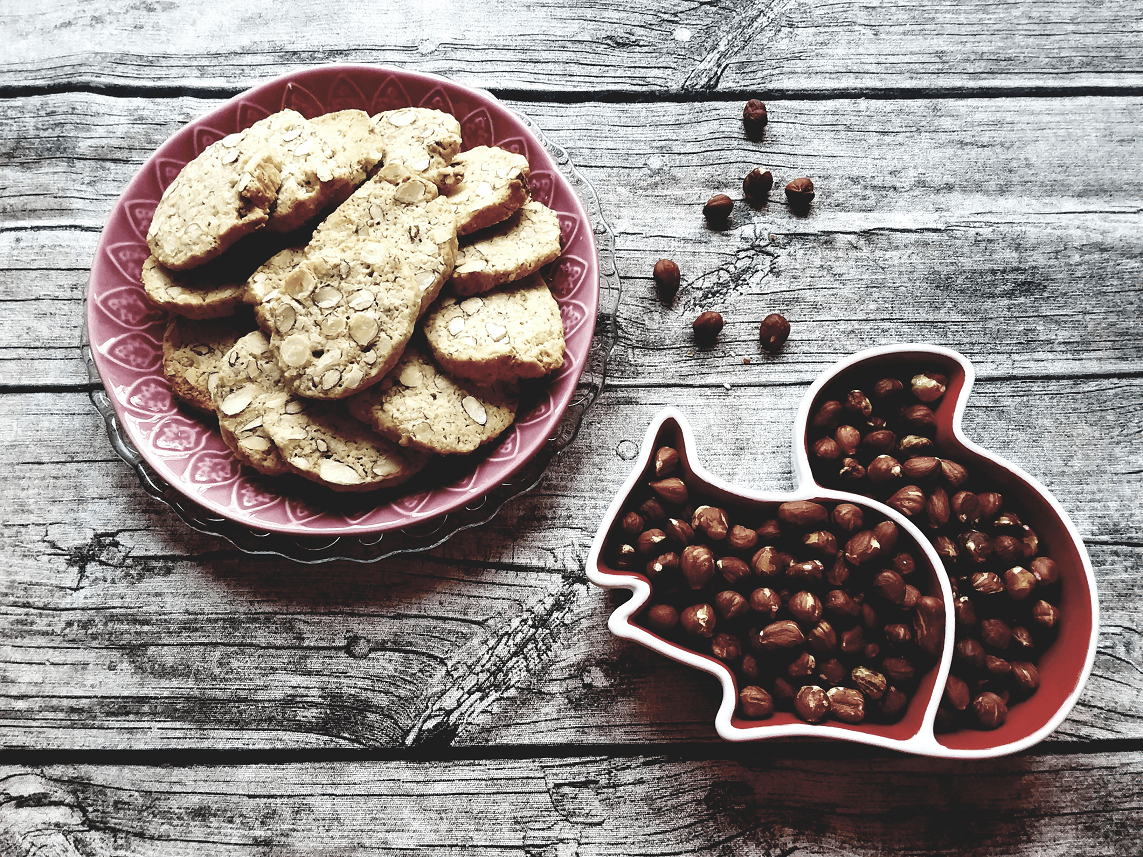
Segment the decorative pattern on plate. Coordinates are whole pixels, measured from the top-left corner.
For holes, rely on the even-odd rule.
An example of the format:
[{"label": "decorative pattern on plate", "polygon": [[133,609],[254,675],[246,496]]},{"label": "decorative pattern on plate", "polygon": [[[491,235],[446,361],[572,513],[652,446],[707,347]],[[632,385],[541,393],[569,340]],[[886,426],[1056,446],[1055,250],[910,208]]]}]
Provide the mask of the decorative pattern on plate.
[{"label": "decorative pattern on plate", "polygon": [[[89,283],[83,351],[92,379],[104,387],[91,394],[118,454],[136,469],[147,492],[167,503],[194,528],[228,538],[245,551],[285,555],[306,563],[338,559],[370,561],[397,553],[431,548],[460,530],[487,522],[506,501],[534,487],[553,457],[573,439],[585,412],[600,391],[614,337],[614,318],[620,292],[610,235],[593,189],[571,164],[565,152],[545,139],[535,124],[502,106],[493,96],[435,76],[382,67],[330,65],[290,75],[248,91],[174,134],[136,175],[111,214],[97,250]],[[159,196],[187,162],[212,142],[287,106],[309,117],[333,110],[359,107],[372,113],[409,104],[453,112],[462,125],[465,146],[500,145],[525,154],[533,166],[533,193],[560,214],[566,253],[552,265],[561,311],[568,326],[568,360],[495,447],[469,458],[467,470],[438,475],[431,484],[412,486],[416,494],[385,493],[351,509],[315,507],[290,481],[271,484],[248,469],[219,466],[228,456],[215,427],[185,417],[171,396],[159,364],[162,315],[146,311],[137,277],[147,254],[144,237]]]}]

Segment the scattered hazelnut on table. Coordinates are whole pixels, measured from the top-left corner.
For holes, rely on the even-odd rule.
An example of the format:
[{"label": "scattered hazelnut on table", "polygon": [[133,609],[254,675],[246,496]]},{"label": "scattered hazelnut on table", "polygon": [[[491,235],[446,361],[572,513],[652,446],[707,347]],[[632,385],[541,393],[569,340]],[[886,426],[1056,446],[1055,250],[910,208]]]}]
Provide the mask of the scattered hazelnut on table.
[{"label": "scattered hazelnut on table", "polygon": [[724,320],[719,313],[712,311],[705,311],[698,316],[692,324],[695,337],[703,344],[712,344],[718,336],[724,326]]},{"label": "scattered hazelnut on table", "polygon": [[759,337],[762,348],[769,353],[775,353],[781,350],[787,340],[791,330],[790,324],[785,317],[777,313],[771,313],[760,323]]},{"label": "scattered hazelnut on table", "polygon": [[816,197],[813,183],[809,178],[803,177],[794,179],[786,185],[785,191],[789,205],[792,209],[802,211],[808,209],[810,202]]},{"label": "scattered hazelnut on table", "polygon": [[766,106],[761,100],[751,99],[746,102],[743,112],[743,126],[749,138],[754,139],[761,137],[763,130],[768,123],[768,116]]},{"label": "scattered hazelnut on table", "polygon": [[660,299],[665,303],[670,303],[675,299],[680,283],[680,271],[677,264],[673,261],[668,259],[661,259],[654,265],[653,276]]},{"label": "scattered hazelnut on table", "polygon": [[759,168],[755,168],[744,177],[743,184],[743,191],[745,199],[751,206],[758,207],[767,201],[773,185],[773,177],[771,171],[764,171]]},{"label": "scattered hazelnut on table", "polygon": [[709,225],[713,227],[724,227],[733,209],[734,204],[730,197],[724,194],[716,194],[710,198],[704,206],[703,213]]}]

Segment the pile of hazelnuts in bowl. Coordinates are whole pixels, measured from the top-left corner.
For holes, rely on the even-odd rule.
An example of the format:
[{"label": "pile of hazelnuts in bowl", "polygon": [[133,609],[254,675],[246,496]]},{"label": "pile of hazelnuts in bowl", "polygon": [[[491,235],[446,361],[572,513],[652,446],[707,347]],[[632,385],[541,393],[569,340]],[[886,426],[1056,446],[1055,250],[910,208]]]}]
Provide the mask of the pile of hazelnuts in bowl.
[{"label": "pile of hazelnuts in bowl", "polygon": [[673,645],[716,659],[732,672],[737,692],[736,717],[751,722],[791,716],[806,723],[891,724],[903,719],[914,696],[941,659],[946,612],[935,573],[911,536],[886,516],[857,505],[828,499],[763,502],[723,494],[682,473],[676,448],[660,445],[607,536],[605,554],[608,567],[640,574],[650,583],[651,596],[631,621]]},{"label": "pile of hazelnuts in bowl", "polygon": [[874,498],[905,516],[927,536],[945,567],[954,596],[955,634],[954,655],[934,727],[945,732],[966,728],[996,729],[1006,721],[1010,706],[1030,697],[1041,686],[1037,660],[1054,643],[1060,621],[1060,573],[1015,497],[959,449],[946,429],[951,420],[937,417],[938,407],[953,408],[947,375],[933,370],[852,378],[824,390],[811,405],[806,430],[806,452],[815,481],[822,486]]}]

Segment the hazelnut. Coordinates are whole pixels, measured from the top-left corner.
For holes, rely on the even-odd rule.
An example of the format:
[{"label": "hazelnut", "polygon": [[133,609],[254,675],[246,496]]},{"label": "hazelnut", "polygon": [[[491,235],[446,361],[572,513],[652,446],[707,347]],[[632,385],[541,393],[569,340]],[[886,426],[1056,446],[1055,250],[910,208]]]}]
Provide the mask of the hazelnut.
[{"label": "hazelnut", "polygon": [[781,609],[782,603],[779,594],[774,590],[768,587],[760,587],[752,592],[749,598],[749,608],[759,614],[762,621],[769,622],[774,620]]},{"label": "hazelnut", "polygon": [[1043,600],[1039,600],[1033,605],[1031,613],[1032,621],[1038,625],[1046,629],[1053,629],[1059,621],[1060,613],[1056,607]]},{"label": "hazelnut", "polygon": [[655,282],[657,291],[662,301],[669,304],[673,301],[678,291],[681,277],[678,265],[670,259],[660,259],[653,268],[653,278]]},{"label": "hazelnut", "polygon": [[876,454],[887,454],[895,449],[897,442],[897,436],[891,431],[887,429],[878,429],[867,434],[862,441],[862,446],[866,451]]},{"label": "hazelnut", "polygon": [[702,603],[686,607],[680,615],[680,624],[684,632],[690,636],[696,636],[709,638],[713,636],[716,623],[716,614],[714,608],[708,604]]},{"label": "hazelnut", "polygon": [[718,633],[713,638],[711,644],[711,653],[720,660],[729,663],[737,662],[742,656],[741,644],[737,637],[728,633]]},{"label": "hazelnut", "polygon": [[842,632],[839,639],[839,651],[845,655],[854,655],[863,652],[865,647],[865,642],[863,629],[859,626],[855,626]]},{"label": "hazelnut", "polygon": [[901,551],[896,554],[891,561],[891,564],[896,571],[905,576],[913,573],[916,568],[916,561],[913,555],[906,551]]},{"label": "hazelnut", "polygon": [[830,559],[836,555],[838,548],[837,538],[830,530],[816,530],[802,536],[802,541],[805,546],[820,556]]},{"label": "hazelnut", "polygon": [[785,649],[792,649],[805,643],[805,636],[797,623],[791,620],[780,620],[766,625],[758,636],[758,643],[761,648],[768,651],[779,651]]},{"label": "hazelnut", "polygon": [[830,658],[821,664],[819,667],[818,675],[829,684],[836,685],[840,684],[845,681],[848,671],[845,665],[837,658]]},{"label": "hazelnut", "polygon": [[832,432],[838,427],[843,409],[841,402],[834,400],[826,400],[810,420],[810,427],[816,430]]},{"label": "hazelnut", "polygon": [[811,650],[820,654],[826,654],[835,650],[837,646],[837,639],[836,632],[828,621],[820,621],[806,634],[806,643]]},{"label": "hazelnut", "polygon": [[830,709],[830,701],[825,691],[820,687],[813,685],[806,685],[797,691],[795,698],[795,710],[799,717],[808,722],[813,723],[821,722],[826,716]]},{"label": "hazelnut", "polygon": [[789,564],[786,570],[786,576],[793,584],[814,584],[822,580],[824,573],[824,564],[818,560],[809,560],[802,562]]},{"label": "hazelnut", "polygon": [[948,378],[941,374],[928,372],[915,375],[911,381],[911,389],[914,396],[923,403],[931,403],[940,399],[947,390]]},{"label": "hazelnut", "polygon": [[680,559],[680,566],[683,574],[690,588],[696,590],[703,588],[711,579],[715,570],[715,557],[710,548],[704,545],[688,545],[682,552]]},{"label": "hazelnut", "polygon": [[847,593],[839,588],[828,591],[824,604],[824,610],[830,613],[846,619],[855,619],[861,614],[860,605]]},{"label": "hazelnut", "polygon": [[900,481],[903,476],[903,471],[899,462],[888,454],[882,454],[873,459],[867,467],[866,471],[871,483],[878,488],[886,488]]},{"label": "hazelnut", "polygon": [[750,551],[754,549],[758,542],[758,536],[756,531],[738,524],[734,524],[730,529],[726,538],[726,543],[733,549],[737,551]]},{"label": "hazelnut", "polygon": [[818,503],[811,501],[792,501],[781,504],[778,508],[778,516],[781,521],[794,527],[809,530],[826,524],[829,519],[829,512],[825,507]]},{"label": "hazelnut", "polygon": [[655,579],[665,574],[669,574],[679,569],[680,565],[680,558],[675,552],[667,552],[648,562],[645,569],[648,578]]},{"label": "hazelnut", "polygon": [[869,418],[872,413],[872,404],[866,394],[861,390],[857,389],[849,392],[843,402],[843,408],[851,414],[863,419]]},{"label": "hazelnut", "polygon": [[985,729],[996,729],[1005,722],[1008,713],[1006,704],[997,694],[986,691],[975,698],[972,703],[972,708],[978,724]]},{"label": "hazelnut", "polygon": [[770,353],[776,353],[781,350],[788,338],[791,331],[791,325],[785,317],[777,313],[771,313],[764,318],[760,324],[759,333],[759,338],[762,349]]},{"label": "hazelnut", "polygon": [[985,664],[986,654],[984,649],[980,642],[971,638],[966,638],[956,642],[955,649],[956,654],[961,661],[969,667],[975,669],[982,669]]},{"label": "hazelnut", "polygon": [[941,461],[941,475],[951,489],[956,490],[960,488],[968,479],[968,471],[964,466],[954,461],[943,459]]},{"label": "hazelnut", "polygon": [[680,618],[678,611],[673,606],[665,604],[656,604],[647,609],[646,618],[647,625],[653,630],[662,633],[668,633],[678,626]]},{"label": "hazelnut", "polygon": [[634,546],[628,543],[620,543],[614,552],[612,563],[614,568],[623,570],[634,568],[638,558],[638,554]]},{"label": "hazelnut", "polygon": [[978,572],[971,575],[969,579],[969,584],[973,590],[982,595],[996,595],[1004,592],[1004,585],[1003,581],[999,576],[992,572]]},{"label": "hazelnut", "polygon": [[1009,645],[1012,638],[1011,629],[1002,619],[990,618],[980,621],[980,633],[982,642],[995,650],[1005,650]]},{"label": "hazelnut", "polygon": [[694,531],[690,524],[685,521],[675,518],[669,518],[663,526],[664,531],[670,540],[683,547],[692,544],[694,540]]},{"label": "hazelnut", "polygon": [[985,661],[985,670],[993,680],[1003,680],[1012,674],[1012,666],[1008,661],[1000,657],[992,655],[987,655]]},{"label": "hazelnut", "polygon": [[880,673],[863,666],[859,666],[854,668],[850,674],[851,679],[856,687],[866,696],[875,700],[880,700],[888,688],[888,679]]},{"label": "hazelnut", "polygon": [[749,612],[750,606],[745,596],[734,590],[726,590],[718,593],[715,597],[714,606],[719,617],[727,621],[731,621]]},{"label": "hazelnut", "polygon": [[958,596],[954,601],[954,608],[957,625],[964,628],[972,627],[976,625],[977,619],[975,608],[970,598],[966,596]]},{"label": "hazelnut", "polygon": [[900,690],[891,686],[878,702],[878,707],[885,718],[891,721],[899,720],[908,708],[908,697]]},{"label": "hazelnut", "polygon": [[899,605],[904,601],[906,585],[903,578],[895,571],[885,570],[878,573],[873,580],[873,585],[880,595],[892,604]]},{"label": "hazelnut", "polygon": [[739,707],[743,716],[752,719],[764,719],[770,717],[774,711],[774,701],[770,694],[761,687],[753,686],[747,686],[739,693]]},{"label": "hazelnut", "polygon": [[1057,564],[1051,559],[1047,557],[1037,557],[1030,563],[1030,569],[1038,585],[1043,586],[1049,586],[1055,584],[1059,579],[1059,572]]},{"label": "hazelnut", "polygon": [[1005,571],[1004,576],[1005,590],[1013,601],[1022,601],[1029,597],[1036,586],[1036,578],[1032,572],[1021,567],[1014,567]]},{"label": "hazelnut", "polygon": [[777,519],[768,519],[761,524],[756,530],[756,532],[760,541],[772,541],[782,535],[781,525]]},{"label": "hazelnut", "polygon": [[810,591],[799,591],[790,597],[787,608],[795,620],[802,624],[813,625],[821,618],[822,610],[822,604],[819,598]]},{"label": "hazelnut", "polygon": [[931,455],[935,450],[935,444],[931,439],[914,433],[910,433],[902,437],[898,442],[897,450],[902,456],[906,458],[919,455]]},{"label": "hazelnut", "polygon": [[863,510],[859,506],[849,503],[841,503],[835,507],[832,514],[833,522],[844,531],[852,533],[861,529],[863,522]]},{"label": "hazelnut", "polygon": [[894,493],[885,503],[907,517],[915,517],[925,506],[926,498],[920,488],[914,485],[907,485]]},{"label": "hazelnut", "polygon": [[852,688],[842,687],[832,687],[827,692],[829,703],[829,712],[831,716],[840,721],[848,723],[860,723],[864,718],[865,713],[864,709],[865,699],[860,691]]},{"label": "hazelnut", "polygon": [[915,456],[906,460],[901,466],[902,471],[905,477],[911,480],[925,480],[939,473],[941,462],[939,458],[932,456]]},{"label": "hazelnut", "polygon": [[685,483],[677,477],[669,477],[665,479],[650,482],[649,487],[660,499],[666,502],[679,505],[685,504],[690,497]]},{"label": "hazelnut", "polygon": [[974,524],[979,520],[980,502],[976,494],[964,490],[954,493],[950,501],[950,506],[952,513],[960,523],[970,525]]},{"label": "hazelnut", "polygon": [[796,680],[810,677],[814,672],[816,668],[816,658],[808,652],[802,651],[799,655],[788,664],[786,672],[789,677]]},{"label": "hazelnut", "polygon": [[890,400],[904,390],[904,385],[899,379],[893,378],[884,378],[877,381],[873,386],[872,391],[874,398],[880,401],[886,401]]},{"label": "hazelnut", "polygon": [[944,488],[937,487],[926,498],[925,511],[930,528],[939,529],[948,523],[951,513],[949,498]]},{"label": "hazelnut", "polygon": [[854,565],[859,566],[878,558],[882,554],[881,546],[873,530],[863,530],[850,538],[845,545],[845,559]]},{"label": "hazelnut", "polygon": [[723,509],[706,505],[700,505],[695,510],[691,519],[691,525],[696,531],[700,531],[709,539],[713,541],[721,541],[728,535],[730,526],[727,514]]},{"label": "hazelnut", "polygon": [[861,434],[858,429],[850,425],[840,425],[833,436],[844,456],[855,456],[861,442]]},{"label": "hazelnut", "polygon": [[680,460],[679,453],[673,447],[665,446],[656,450],[653,463],[653,469],[656,479],[662,479],[671,476],[676,470]]},{"label": "hazelnut", "polygon": [[759,168],[755,168],[746,175],[743,181],[743,193],[746,200],[750,205],[757,207],[765,203],[768,198],[773,185],[773,177],[771,171],[764,171]]},{"label": "hazelnut", "polygon": [[842,462],[842,466],[839,470],[838,474],[841,479],[847,482],[858,482],[864,479],[866,475],[866,470],[856,458],[845,458]]},{"label": "hazelnut", "polygon": [[745,561],[739,558],[730,556],[720,558],[716,562],[716,567],[724,579],[732,585],[750,576],[751,572],[750,568]]},{"label": "hazelnut", "polygon": [[724,319],[719,313],[712,311],[704,311],[693,321],[692,326],[695,338],[702,344],[712,344],[717,338],[724,326]]},{"label": "hazelnut", "polygon": [[751,560],[751,567],[754,573],[761,577],[776,577],[782,575],[792,562],[792,557],[772,546],[766,546],[756,551]]},{"label": "hazelnut", "polygon": [[628,536],[637,537],[642,533],[645,527],[645,522],[642,516],[635,511],[630,511],[623,518],[621,524],[621,528]]},{"label": "hazelnut", "polygon": [[913,638],[913,634],[911,628],[907,625],[903,623],[892,623],[884,626],[882,630],[883,635],[887,644],[891,646],[904,646],[911,642]]},{"label": "hazelnut", "polygon": [[937,424],[935,414],[926,404],[916,404],[904,408],[901,413],[901,423],[914,434],[928,436],[935,432]]},{"label": "hazelnut", "polygon": [[1036,666],[1029,662],[1018,661],[1011,664],[1011,674],[1014,685],[1025,693],[1031,693],[1039,687],[1040,677]]},{"label": "hazelnut", "polygon": [[978,494],[979,508],[979,520],[991,520],[999,513],[1003,504],[1003,500],[1002,495],[996,492],[983,492]]},{"label": "hazelnut", "polygon": [[887,554],[891,553],[895,550],[899,536],[899,531],[897,526],[893,521],[885,520],[877,524],[873,530],[875,536],[882,547],[883,553]]},{"label": "hazelnut", "polygon": [[661,529],[653,528],[646,531],[639,535],[636,544],[638,551],[645,556],[655,556],[661,553],[660,545],[667,540],[667,536]]},{"label": "hazelnut", "polygon": [[813,183],[809,178],[801,177],[793,180],[786,185],[785,190],[786,196],[791,209],[798,210],[804,210],[808,208],[811,201],[816,197]]},{"label": "hazelnut", "polygon": [[725,225],[732,212],[734,204],[730,197],[724,194],[716,194],[707,201],[702,210],[708,224],[714,227],[721,227]]},{"label": "hazelnut", "polygon": [[906,684],[914,678],[916,674],[916,670],[914,666],[908,659],[900,657],[888,657],[882,660],[882,668],[887,678],[897,684]]},{"label": "hazelnut", "polygon": [[984,533],[974,530],[970,530],[961,534],[958,539],[961,550],[961,555],[969,564],[979,565],[987,561],[992,553],[991,540]]},{"label": "hazelnut", "polygon": [[750,99],[745,104],[742,117],[744,129],[748,137],[755,140],[760,139],[764,128],[768,123],[768,118],[766,106],[760,99]]}]

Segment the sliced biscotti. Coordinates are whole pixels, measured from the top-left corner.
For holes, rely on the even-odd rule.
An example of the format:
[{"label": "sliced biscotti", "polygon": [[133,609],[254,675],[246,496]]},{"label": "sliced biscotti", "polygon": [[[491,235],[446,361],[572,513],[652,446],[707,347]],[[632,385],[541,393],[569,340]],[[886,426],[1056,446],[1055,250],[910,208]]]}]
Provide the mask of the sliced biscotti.
[{"label": "sliced biscotti", "polygon": [[385,166],[400,164],[413,173],[418,174],[442,188],[452,186],[462,177],[459,169],[450,165],[461,148],[461,129],[458,120],[450,114],[427,108],[408,107],[378,113],[372,119],[382,139]]},{"label": "sliced biscotti", "polygon": [[463,172],[463,178],[449,192],[448,198],[456,212],[458,234],[463,236],[501,222],[517,210],[529,199],[528,181],[529,163],[524,156],[498,147],[478,146],[457,155],[452,164]]},{"label": "sliced biscotti", "polygon": [[211,319],[232,315],[244,301],[246,286],[244,275],[236,275],[231,271],[223,271],[212,265],[189,271],[178,271],[167,268],[153,255],[144,260],[141,277],[145,297],[155,306],[174,314],[194,319]]},{"label": "sliced biscotti", "polygon": [[197,320],[174,315],[169,318],[165,331],[162,348],[162,367],[176,397],[196,409],[213,415],[215,411],[213,392],[223,360],[239,339],[250,331],[251,325],[248,316],[243,319],[237,317]]},{"label": "sliced biscotti", "polygon": [[562,366],[566,350],[563,326],[558,304],[540,275],[536,274],[486,295],[463,298],[448,296],[441,298],[425,316],[423,326],[426,339],[438,364],[447,372],[486,385],[500,381],[541,377]]},{"label": "sliced biscotti", "polygon": [[420,295],[420,312],[424,311],[435,298],[451,274],[458,250],[455,213],[447,200],[441,197],[435,185],[399,165],[387,164],[377,175],[363,185],[315,230],[311,243],[313,247],[325,245],[348,247],[355,241],[372,245],[377,252],[386,252],[402,258],[414,272]]},{"label": "sliced biscotti", "polygon": [[162,264],[177,271],[199,266],[218,256],[244,236],[263,227],[289,233],[315,217],[322,210],[345,198],[377,165],[380,155],[380,135],[364,111],[341,111],[312,122],[293,110],[283,110],[215,143],[189,162],[165,191],[157,207],[147,237],[149,248]]},{"label": "sliced biscotti", "polygon": [[265,417],[266,429],[291,471],[336,491],[368,491],[401,484],[421,470],[428,462],[429,456],[416,450],[406,449],[373,431],[348,413],[343,403],[305,400],[295,397],[284,397],[283,406]]},{"label": "sliced biscotti", "polygon": [[501,284],[522,279],[558,257],[561,253],[560,226],[556,213],[538,201],[530,200],[505,221],[482,232],[471,235],[460,247],[449,286],[454,294],[464,296],[484,293]]},{"label": "sliced biscotti", "polygon": [[309,398],[339,399],[376,383],[394,365],[411,336],[420,310],[420,293],[414,272],[400,257],[363,242],[348,242],[339,245],[323,244],[307,248],[306,258],[285,275],[281,288],[275,288],[262,300],[258,313],[260,319],[269,321],[270,343],[290,392]]},{"label": "sliced biscotti", "polygon": [[514,384],[502,383],[482,387],[473,382],[450,376],[441,370],[425,347],[415,340],[406,349],[398,363],[379,384],[345,401],[353,415],[402,445],[429,452],[445,454],[469,453],[500,435],[514,420],[518,403],[518,390]]},{"label": "sliced biscotti", "polygon": [[213,403],[223,439],[240,461],[267,475],[278,475],[288,472],[286,464],[264,427],[265,414],[282,409],[287,397],[280,370],[262,331],[254,331],[240,338],[226,354],[220,364],[213,390]]}]

